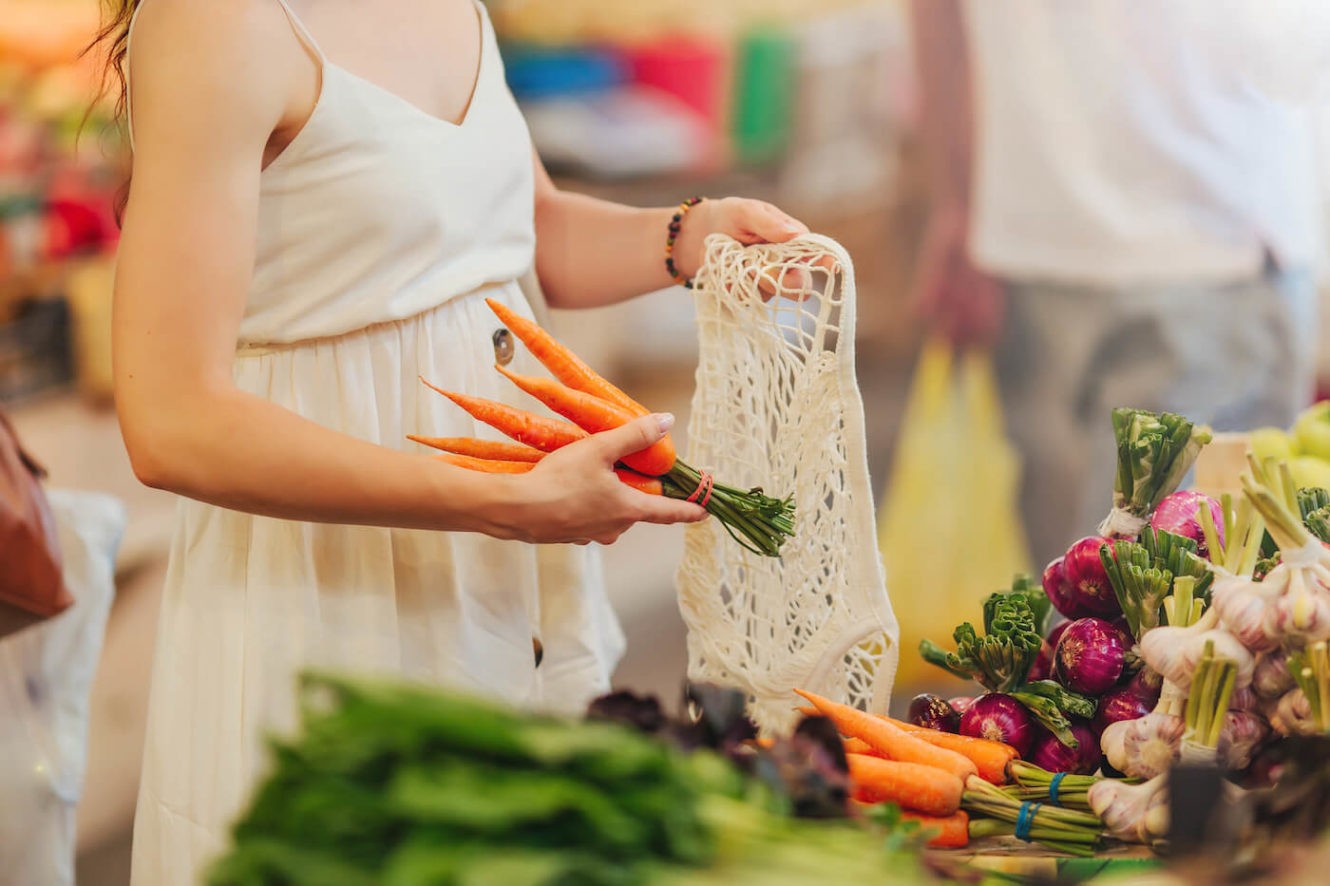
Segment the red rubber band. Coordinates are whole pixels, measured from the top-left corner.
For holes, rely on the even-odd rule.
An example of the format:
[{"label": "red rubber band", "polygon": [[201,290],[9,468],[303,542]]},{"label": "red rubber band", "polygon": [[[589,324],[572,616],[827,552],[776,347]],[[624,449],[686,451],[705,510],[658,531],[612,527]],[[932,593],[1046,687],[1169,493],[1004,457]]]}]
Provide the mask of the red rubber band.
[{"label": "red rubber band", "polygon": [[710,500],[714,486],[714,477],[708,472],[704,470],[699,472],[700,476],[698,485],[695,491],[685,500],[691,503],[696,503],[705,508],[708,504]]}]

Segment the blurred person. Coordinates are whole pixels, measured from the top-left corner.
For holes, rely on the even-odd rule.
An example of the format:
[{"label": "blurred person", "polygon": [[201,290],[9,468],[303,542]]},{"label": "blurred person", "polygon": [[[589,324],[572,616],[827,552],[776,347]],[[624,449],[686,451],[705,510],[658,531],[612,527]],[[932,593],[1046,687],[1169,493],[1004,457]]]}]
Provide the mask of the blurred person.
[{"label": "blurred person", "polygon": [[1149,5],[1107,0],[1027,0],[1017,5],[963,0],[913,0],[912,15],[932,203],[915,284],[914,302],[957,347],[993,348],[1009,434],[1024,458],[1021,506],[1037,566],[1057,557],[1075,538],[1092,533],[1110,508],[1116,457],[1109,412],[1119,406],[1179,412],[1222,431],[1288,425],[1312,397],[1319,207],[1311,132],[1301,106],[1320,96],[1326,13],[1301,2],[1244,3],[1240,0],[1164,0]]},{"label": "blurred person", "polygon": [[[768,204],[734,198],[702,202],[685,215],[676,242],[669,230],[675,209],[632,209],[556,190],[535,153],[509,90],[487,12],[476,0],[400,0],[371,4],[310,0],[117,0],[104,34],[134,150],[115,289],[114,344],[117,408],[133,468],[144,483],[183,495],[161,613],[133,859],[135,884],[191,884],[227,841],[227,829],[265,765],[265,734],[295,726],[295,674],[305,666],[398,674],[536,707],[575,711],[607,687],[624,642],[606,597],[596,549],[547,543],[610,543],[634,523],[688,523],[705,516],[700,506],[630,491],[610,471],[617,460],[662,438],[673,418],[659,414],[564,448],[523,477],[483,475],[404,451],[407,432],[468,436],[473,420],[421,385],[416,377],[487,399],[521,401],[491,366],[504,358],[500,325],[483,300],[490,296],[531,317],[518,280],[533,266],[553,307],[591,309],[664,287],[698,271],[705,237],[718,231],[747,243],[789,240],[807,228]],[[667,270],[667,235],[678,265]]]}]

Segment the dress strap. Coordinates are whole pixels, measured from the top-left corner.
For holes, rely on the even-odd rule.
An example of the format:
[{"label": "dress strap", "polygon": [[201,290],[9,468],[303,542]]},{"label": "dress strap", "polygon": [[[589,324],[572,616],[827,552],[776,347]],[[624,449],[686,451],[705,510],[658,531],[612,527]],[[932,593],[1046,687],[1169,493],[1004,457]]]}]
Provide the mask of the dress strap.
[{"label": "dress strap", "polygon": [[[126,88],[125,108],[128,139],[131,153],[134,149],[134,145],[132,89],[130,80],[132,40],[136,24],[146,0],[141,0],[135,6],[130,18],[126,33],[124,65],[124,77]],[[309,47],[318,59],[320,67],[320,79],[324,76],[327,63],[322,49],[301,20],[291,8],[286,0],[277,0],[298,38]]]},{"label": "dress strap", "polygon": [[326,65],[326,57],[322,49],[303,22],[290,6],[287,0],[277,0],[283,9],[294,30],[316,55],[321,65]]}]

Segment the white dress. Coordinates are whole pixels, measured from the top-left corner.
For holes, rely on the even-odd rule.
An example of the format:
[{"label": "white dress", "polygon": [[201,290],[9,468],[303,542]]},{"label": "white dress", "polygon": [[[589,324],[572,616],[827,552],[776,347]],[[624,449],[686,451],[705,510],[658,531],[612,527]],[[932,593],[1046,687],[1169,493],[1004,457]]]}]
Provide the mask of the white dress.
[{"label": "white dress", "polygon": [[[538,547],[466,534],[315,524],[258,517],[184,499],[171,553],[154,667],[143,776],[136,817],[132,877],[136,886],[179,886],[196,882],[227,842],[229,829],[267,765],[264,736],[296,727],[293,690],[297,673],[305,667],[401,675],[534,707],[575,710],[606,688],[624,642],[606,596],[595,548]],[[308,124],[262,175],[256,262],[234,365],[235,384],[329,428],[389,447],[418,449],[405,434],[499,437],[417,381],[419,374],[448,389],[534,407],[493,369],[499,323],[482,300],[493,296],[529,317],[532,311],[516,283],[534,264],[533,167],[529,134],[506,84],[491,24],[478,2],[482,42],[478,81],[463,123],[450,124],[324,59],[322,92]],[[540,371],[522,350],[512,365],[520,372]],[[287,8],[294,29],[317,51],[308,34]],[[538,664],[533,639],[544,647]]]}]

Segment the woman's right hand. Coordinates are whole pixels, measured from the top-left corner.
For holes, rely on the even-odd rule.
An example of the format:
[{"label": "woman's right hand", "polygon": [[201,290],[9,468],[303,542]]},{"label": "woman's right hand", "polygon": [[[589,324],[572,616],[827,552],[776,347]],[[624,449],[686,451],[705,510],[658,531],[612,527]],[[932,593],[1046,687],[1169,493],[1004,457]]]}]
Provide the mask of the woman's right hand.
[{"label": "woman's right hand", "polygon": [[613,472],[613,466],[625,456],[646,448],[663,438],[675,421],[671,415],[648,415],[614,430],[597,434],[547,455],[531,473],[511,478],[514,500],[494,516],[501,536],[533,543],[612,543],[638,522],[661,524],[694,523],[706,519],[706,511],[696,504],[644,493],[624,485]]}]

